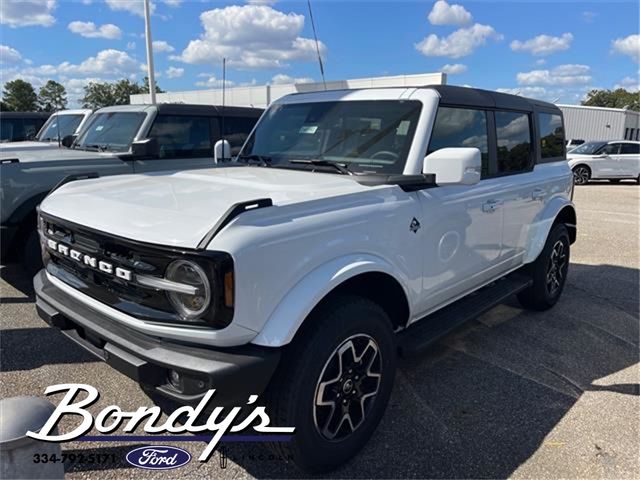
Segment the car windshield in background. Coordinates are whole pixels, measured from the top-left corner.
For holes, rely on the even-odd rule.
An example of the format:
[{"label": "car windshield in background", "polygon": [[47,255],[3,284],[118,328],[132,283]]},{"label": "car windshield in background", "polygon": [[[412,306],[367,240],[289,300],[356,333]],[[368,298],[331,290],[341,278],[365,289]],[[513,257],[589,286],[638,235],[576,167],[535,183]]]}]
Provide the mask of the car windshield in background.
[{"label": "car windshield in background", "polygon": [[[274,166],[300,168],[300,160],[314,163],[316,167],[331,167],[330,163],[342,165],[352,173],[379,173],[383,174],[402,173],[413,139],[422,105],[419,101],[337,101],[327,102],[276,105],[268,110],[249,139],[239,158],[248,160],[257,159]],[[339,173],[340,169],[327,169]]]},{"label": "car windshield in background", "polygon": [[587,142],[583,144],[570,151],[569,153],[576,154],[590,155],[595,153],[602,147],[607,143],[605,142]]},{"label": "car windshield in background", "polygon": [[131,143],[138,131],[146,115],[140,112],[107,112],[103,113],[94,114],[90,123],[78,139],[75,148],[100,151],[124,152],[129,150]]},{"label": "car windshield in background", "polygon": [[37,138],[38,141],[56,141],[74,133],[81,122],[84,115],[82,114],[68,115],[52,115],[43,127]]}]

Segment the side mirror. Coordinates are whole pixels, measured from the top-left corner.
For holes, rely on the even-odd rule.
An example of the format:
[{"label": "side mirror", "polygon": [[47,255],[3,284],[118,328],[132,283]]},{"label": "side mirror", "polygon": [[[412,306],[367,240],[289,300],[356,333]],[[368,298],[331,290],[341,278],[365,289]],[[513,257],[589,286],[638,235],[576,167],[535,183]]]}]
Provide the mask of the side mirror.
[{"label": "side mirror", "polygon": [[220,163],[226,161],[230,161],[232,157],[231,156],[231,146],[227,140],[220,140],[215,143],[214,148],[214,163]]},{"label": "side mirror", "polygon": [[78,136],[74,134],[72,135],[67,135],[63,137],[61,141],[61,145],[67,148],[70,148],[73,144],[77,137]]},{"label": "side mirror", "polygon": [[132,156],[137,157],[155,157],[159,156],[160,150],[158,142],[156,138],[152,137],[132,142],[131,147],[131,152]]},{"label": "side mirror", "polygon": [[425,157],[423,164],[423,174],[435,174],[435,182],[439,185],[473,185],[479,182],[481,177],[481,154],[478,148],[470,148],[461,147],[457,148],[444,148],[436,151]]}]

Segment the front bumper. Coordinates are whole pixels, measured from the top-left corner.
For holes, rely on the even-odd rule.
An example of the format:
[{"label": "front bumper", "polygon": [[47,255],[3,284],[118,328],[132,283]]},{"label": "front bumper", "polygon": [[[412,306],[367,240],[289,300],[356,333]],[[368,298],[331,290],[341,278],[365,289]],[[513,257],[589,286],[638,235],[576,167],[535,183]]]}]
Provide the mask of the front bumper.
[{"label": "front bumper", "polygon": [[[174,401],[184,404],[196,404],[209,389],[216,388],[215,403],[223,405],[244,405],[250,395],[262,393],[268,384],[279,362],[280,350],[250,345],[226,349],[213,349],[168,342],[126,328],[85,305],[53,285],[42,270],[34,278],[37,311],[41,318],[94,355],[125,375],[139,383],[145,389],[154,391]],[[168,378],[172,369],[180,374],[180,381],[171,383]]]}]

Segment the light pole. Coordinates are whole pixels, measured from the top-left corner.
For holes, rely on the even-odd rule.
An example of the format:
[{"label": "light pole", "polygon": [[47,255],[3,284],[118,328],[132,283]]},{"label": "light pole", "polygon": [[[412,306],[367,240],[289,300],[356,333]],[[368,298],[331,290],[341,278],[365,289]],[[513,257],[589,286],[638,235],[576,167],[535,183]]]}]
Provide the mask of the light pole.
[{"label": "light pole", "polygon": [[156,96],[155,81],[154,68],[152,44],[152,40],[150,22],[150,9],[149,0],[144,0],[145,31],[147,59],[149,92],[150,94],[151,104],[156,104]]}]

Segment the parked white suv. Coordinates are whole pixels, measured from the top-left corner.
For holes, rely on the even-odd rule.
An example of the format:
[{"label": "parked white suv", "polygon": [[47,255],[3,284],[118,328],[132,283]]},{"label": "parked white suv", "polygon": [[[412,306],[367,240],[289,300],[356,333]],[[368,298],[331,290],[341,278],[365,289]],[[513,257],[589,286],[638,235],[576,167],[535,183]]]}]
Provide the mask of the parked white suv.
[{"label": "parked white suv", "polygon": [[587,184],[591,179],[604,179],[616,183],[623,179],[633,179],[640,183],[640,142],[634,141],[613,141],[605,142],[592,141],[583,144],[567,153],[569,163],[574,175],[574,180],[577,185]]},{"label": "parked white suv", "polygon": [[244,145],[235,167],[112,177],[66,183],[41,203],[39,223],[46,267],[34,279],[39,314],[48,323],[148,389],[182,403],[196,402],[212,387],[221,402],[245,405],[249,394],[263,393],[269,415],[279,425],[297,428],[291,442],[276,442],[280,452],[307,471],[327,471],[350,459],[371,436],[383,414],[393,386],[397,355],[419,354],[452,329],[516,293],[524,307],[542,311],[555,305],[564,287],[569,264],[569,250],[576,237],[576,214],[571,200],[573,180],[566,161],[562,112],[552,104],[486,91],[448,86],[421,88],[376,89],[297,94],[279,99],[267,110]]}]

